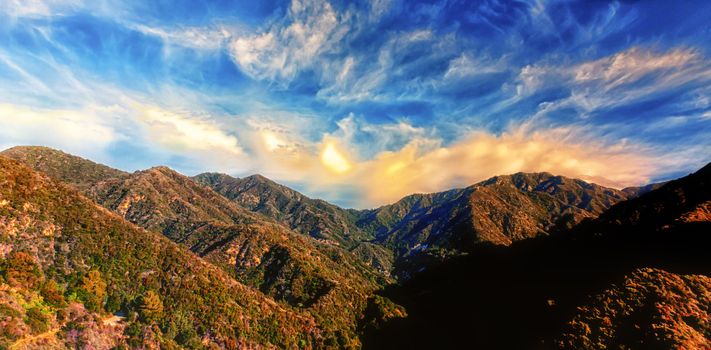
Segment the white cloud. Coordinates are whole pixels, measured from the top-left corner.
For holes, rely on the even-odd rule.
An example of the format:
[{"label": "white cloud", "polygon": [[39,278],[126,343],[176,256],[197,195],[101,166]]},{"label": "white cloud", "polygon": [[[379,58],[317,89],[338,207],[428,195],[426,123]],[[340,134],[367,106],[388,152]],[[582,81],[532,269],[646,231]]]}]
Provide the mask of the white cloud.
[{"label": "white cloud", "polygon": [[235,156],[242,156],[244,152],[235,136],[227,134],[216,124],[209,120],[179,114],[154,106],[136,106],[139,124],[143,126],[150,136],[150,140],[170,150],[177,152],[219,152]]},{"label": "white cloud", "polygon": [[497,136],[483,131],[473,132],[465,138],[448,146],[432,147],[430,140],[414,139],[400,150],[393,152],[382,152],[373,159],[354,165],[354,176],[350,179],[361,186],[364,192],[363,205],[370,206],[391,202],[413,192],[432,192],[470,185],[492,176],[520,172],[547,171],[556,174],[591,180],[604,185],[619,187],[647,183],[652,175],[665,163],[653,157],[651,153],[633,145],[617,144],[610,145],[588,138],[578,130],[562,128],[532,131],[521,126]]},{"label": "white cloud", "polygon": [[[428,79],[412,78],[403,78],[409,76],[422,74],[418,70],[427,64],[453,56],[459,49],[455,36],[450,34],[438,38],[430,29],[385,34],[388,39],[378,48],[377,55],[367,52],[362,53],[360,58],[350,56],[344,60],[333,60],[323,65],[322,88],[317,92],[317,97],[333,103],[353,102],[366,100],[375,101],[385,100],[391,101],[403,98],[419,98],[423,91],[432,87],[433,82]],[[349,64],[352,58],[355,63],[349,69],[349,73],[345,80],[335,80],[331,77],[340,76],[341,69]],[[387,88],[403,79],[408,81],[399,86],[400,90],[396,93],[388,95]],[[418,51],[422,52],[413,60],[411,56],[403,63],[403,59]]]},{"label": "white cloud", "polygon": [[146,34],[161,38],[165,43],[191,48],[206,50],[215,50],[221,48],[231,35],[230,31],[227,28],[221,27],[210,28],[206,27],[188,27],[166,28],[152,27],[144,25],[134,25],[135,29]]},{"label": "white cloud", "polygon": [[3,0],[0,4],[0,13],[4,13],[12,17],[46,17],[58,14],[64,11],[73,9],[81,5],[81,0]]},{"label": "white cloud", "polygon": [[[638,47],[634,47],[628,50],[594,61],[582,64],[573,68],[572,73],[576,82],[585,83],[596,81],[602,83],[607,90],[611,89],[621,85],[634,83],[649,74],[662,71],[684,71],[688,74],[700,60],[700,55],[693,50],[678,48],[665,53],[659,54]],[[687,79],[693,78],[684,74]],[[670,78],[662,78],[665,80]]]},{"label": "white cloud", "polygon": [[349,25],[350,15],[337,13],[330,3],[324,0],[293,0],[287,15],[282,23],[275,23],[266,31],[258,34],[234,37],[230,45],[230,51],[235,62],[244,72],[254,78],[275,80],[288,83],[300,71],[311,68],[318,63],[316,58],[328,52],[335,50],[350,29]]},{"label": "white cloud", "polygon": [[465,78],[481,74],[494,73],[503,71],[502,60],[495,62],[487,62],[487,60],[483,60],[469,53],[463,53],[450,61],[448,68],[443,77],[444,80]]},{"label": "white cloud", "polygon": [[516,93],[512,99],[513,102],[536,93],[541,89],[565,88],[570,90],[570,98],[555,102],[558,107],[576,107],[583,116],[599,108],[610,107],[630,103],[662,91],[668,91],[689,83],[711,81],[711,65],[696,49],[678,48],[663,52],[637,47],[633,47],[627,50],[595,60],[571,66],[555,66],[548,64],[529,65],[522,68],[517,79]]},{"label": "white cloud", "polygon": [[81,154],[99,156],[105,147],[118,140],[125,138],[122,134],[116,131],[110,123],[113,120],[101,111],[94,109],[72,110],[57,110],[39,109],[9,104],[0,104],[0,137],[3,148],[13,145],[43,145]]}]

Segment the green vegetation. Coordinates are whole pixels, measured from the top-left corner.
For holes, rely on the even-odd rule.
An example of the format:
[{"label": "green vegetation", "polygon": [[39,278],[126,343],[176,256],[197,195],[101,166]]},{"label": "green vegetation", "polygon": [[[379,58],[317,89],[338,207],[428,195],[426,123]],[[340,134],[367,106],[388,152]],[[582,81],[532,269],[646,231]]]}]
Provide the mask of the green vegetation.
[{"label": "green vegetation", "polygon": [[[175,338],[168,338],[168,331],[176,329],[171,324],[171,315],[179,314],[188,320],[200,339],[217,345],[235,341],[244,344],[270,344],[280,347],[295,347],[306,341],[311,347],[320,344],[324,339],[311,316],[278,305],[256,292],[234,281],[230,277],[163,238],[135,227],[103,210],[68,187],[44,177],[13,161],[0,157],[0,223],[1,229],[0,243],[18,253],[12,253],[2,262],[4,279],[25,290],[42,287],[42,276],[55,282],[60,288],[48,287],[47,292],[63,290],[65,300],[86,302],[87,308],[101,314],[107,314],[107,296],[120,294],[122,312],[140,312],[140,298],[150,291],[156,291],[165,310],[148,318],[129,319],[128,331],[150,332],[158,342],[182,344],[195,343],[195,337],[187,337],[185,332],[174,334]],[[38,330],[43,321],[33,310],[28,319]],[[19,328],[9,329],[6,333],[14,334],[25,321],[15,320]],[[139,339],[153,339],[143,334]]]},{"label": "green vegetation", "polygon": [[[408,324],[407,314],[423,315],[417,298],[451,298],[450,282],[462,275],[456,262],[472,258],[481,263],[461,271],[476,271],[482,276],[471,284],[491,278],[499,293],[477,288],[472,302],[487,328],[504,314],[483,300],[501,300],[539,312],[538,306],[525,304],[541,295],[518,295],[515,286],[538,288],[519,281],[530,279],[529,273],[503,283],[489,262],[543,241],[534,238],[565,231],[626,198],[648,192],[644,188],[618,191],[545,173],[499,176],[467,188],[432,194],[411,195],[391,205],[366,211],[348,210],[308,197],[257,175],[239,180],[222,174],[201,174],[192,180],[163,166],[129,174],[76,157],[41,147],[19,147],[3,152],[56,179],[44,177],[13,161],[0,157],[0,348],[37,336],[49,343],[75,348],[102,343],[101,348],[240,348],[261,346],[283,348],[358,348],[373,335]],[[581,310],[557,344],[562,347],[609,348],[622,335],[619,324],[640,325],[632,318],[649,316],[651,301],[668,301],[654,316],[674,321],[643,324],[642,328],[663,329],[662,335],[645,335],[646,342],[666,346],[700,346],[709,335],[708,311],[699,305],[708,304],[707,280],[642,271],[623,290],[614,286]],[[643,196],[648,199],[673,197],[680,205],[664,210],[669,205],[622,203],[601,217],[600,223],[654,222],[653,230],[680,222],[699,222],[711,217],[705,191],[678,191],[665,186]],[[439,277],[435,266],[454,262],[455,277],[417,289],[423,278],[412,281],[412,297],[399,300],[408,310],[388,299],[398,295],[379,289],[393,282],[390,273],[404,281],[423,275]],[[452,315],[475,290],[471,288],[456,291],[456,300],[444,300],[445,311],[423,307],[435,315]],[[526,258],[525,263],[503,264],[494,268],[506,271],[531,264]],[[56,180],[67,182],[90,198],[84,197]],[[512,316],[522,308],[511,306]],[[114,313],[127,316],[116,321]]]},{"label": "green vegetation", "polygon": [[0,152],[0,155],[17,160],[27,165],[34,170],[39,171],[62,182],[70,184],[80,189],[85,190],[89,188],[98,182],[113,178],[119,178],[127,175],[127,173],[57,150],[45,147],[35,146],[17,146]]},{"label": "green vegetation", "polygon": [[141,299],[139,308],[141,317],[148,323],[154,322],[162,318],[164,309],[163,304],[158,294],[151,290],[147,292]]}]

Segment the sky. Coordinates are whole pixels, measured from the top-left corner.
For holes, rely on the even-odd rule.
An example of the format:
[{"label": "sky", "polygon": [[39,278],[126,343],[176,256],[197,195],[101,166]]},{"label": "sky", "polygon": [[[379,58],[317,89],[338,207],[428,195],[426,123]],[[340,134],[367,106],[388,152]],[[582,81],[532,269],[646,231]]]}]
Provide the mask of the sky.
[{"label": "sky", "polygon": [[0,150],[17,145],[46,145],[130,172],[164,164],[188,176],[215,170],[239,177],[259,173],[302,192],[346,207],[370,208],[396,201],[407,194],[438,191],[467,186],[492,176],[520,172],[545,171],[619,188],[684,176],[711,161],[711,1],[403,1],[393,0],[353,1],[304,0],[276,1],[125,0],[0,0]]}]

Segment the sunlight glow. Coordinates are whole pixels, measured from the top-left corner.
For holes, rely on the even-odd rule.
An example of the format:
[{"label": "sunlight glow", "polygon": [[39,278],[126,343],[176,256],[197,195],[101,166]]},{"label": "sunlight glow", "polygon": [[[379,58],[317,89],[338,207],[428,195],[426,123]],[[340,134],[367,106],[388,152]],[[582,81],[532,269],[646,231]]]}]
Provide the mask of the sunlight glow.
[{"label": "sunlight glow", "polygon": [[351,163],[347,160],[345,156],[338,150],[333,142],[327,142],[321,154],[321,161],[324,166],[331,171],[335,173],[340,174],[348,172],[352,167]]}]

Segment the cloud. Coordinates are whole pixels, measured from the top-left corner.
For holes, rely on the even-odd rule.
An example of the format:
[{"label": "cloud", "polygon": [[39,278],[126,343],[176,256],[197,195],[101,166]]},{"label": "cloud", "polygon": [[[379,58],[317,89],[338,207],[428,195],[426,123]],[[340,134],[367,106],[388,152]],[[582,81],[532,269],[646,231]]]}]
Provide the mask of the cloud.
[{"label": "cloud", "polygon": [[[687,74],[694,71],[701,62],[700,56],[695,50],[678,48],[660,54],[637,47],[633,47],[625,51],[595,61],[584,63],[573,68],[572,73],[576,82],[584,83],[595,82],[601,83],[607,90],[623,85],[637,82],[649,74],[660,72],[670,73],[660,78],[668,83],[681,78],[681,80],[694,79]],[[679,72],[684,73],[680,77]]]},{"label": "cloud", "polygon": [[444,80],[461,79],[483,74],[500,72],[504,70],[504,68],[501,61],[497,62],[487,62],[469,53],[462,53],[462,54],[449,62],[449,66],[443,77]]},{"label": "cloud", "polygon": [[0,13],[4,13],[14,17],[27,17],[31,18],[36,17],[47,17],[61,13],[61,11],[73,9],[81,4],[81,0],[4,0],[0,6]]},{"label": "cloud", "polygon": [[[432,88],[434,83],[433,78],[441,79],[441,69],[432,70],[429,66],[437,66],[458,54],[460,49],[454,35],[450,34],[439,36],[429,29],[417,29],[380,34],[386,40],[371,48],[359,51],[357,56],[349,56],[344,60],[332,60],[323,64],[321,84],[316,96],[332,104],[347,104],[368,101],[380,101],[387,102],[425,97]],[[348,74],[341,75],[343,67],[348,67]],[[345,77],[335,80],[331,77]]]},{"label": "cloud", "polygon": [[320,0],[293,0],[286,16],[282,22],[273,24],[267,31],[258,34],[235,37],[229,45],[232,58],[242,71],[256,79],[267,79],[287,83],[291,81],[300,71],[311,68],[318,63],[317,57],[334,50],[347,33],[349,29],[348,14],[338,14],[328,1]]},{"label": "cloud", "polygon": [[[583,179],[603,185],[617,187],[645,184],[667,167],[673,167],[688,161],[658,154],[656,149],[624,141],[612,143],[583,130],[570,127],[549,128],[535,127],[530,122],[509,128],[506,132],[497,135],[483,130],[472,131],[457,141],[449,144],[419,128],[414,127],[403,121],[397,123],[373,125],[351,115],[341,120],[338,130],[323,135],[322,139],[316,142],[301,141],[299,147],[283,134],[276,133],[264,139],[267,151],[258,155],[262,172],[278,181],[298,184],[307,193],[328,193],[329,198],[340,198],[340,193],[347,190],[350,197],[347,203],[361,208],[378,206],[396,201],[408,194],[434,192],[470,185],[496,175],[509,174],[521,171],[528,172],[546,171],[555,174]],[[379,145],[368,145],[370,137],[399,140],[395,142],[387,141]],[[371,146],[376,151],[363,150]]]},{"label": "cloud", "polygon": [[231,36],[231,32],[226,27],[217,27],[213,28],[205,27],[183,27],[167,28],[153,27],[140,24],[132,27],[143,33],[161,38],[166,43],[173,45],[177,45],[190,48],[205,50],[215,50],[220,49]]},{"label": "cloud", "polygon": [[552,173],[590,180],[605,185],[617,187],[647,183],[664,163],[643,148],[621,143],[609,145],[591,138],[581,138],[581,131],[564,128],[533,131],[524,126],[496,135],[483,131],[476,131],[461,140],[450,145],[432,148],[431,140],[415,139],[397,152],[382,152],[373,159],[356,165],[357,174],[351,179],[358,182],[364,192],[363,204],[371,206],[394,201],[410,193],[442,191],[454,187],[466,186],[495,175],[515,173],[520,171],[527,172],[547,171]]},{"label": "cloud", "polygon": [[141,106],[137,108],[139,122],[147,131],[153,141],[171,150],[178,152],[187,152],[192,151],[209,152],[218,151],[239,156],[245,154],[235,136],[227,134],[216,125],[210,121],[193,117],[189,117],[151,106]]},{"label": "cloud", "polygon": [[126,137],[115,130],[110,124],[111,118],[105,113],[98,109],[68,110],[47,110],[9,104],[0,104],[0,145],[3,149],[13,145],[43,145],[62,149],[67,151],[87,155],[100,156],[103,149],[113,142]]},{"label": "cloud", "polygon": [[697,81],[711,80],[711,64],[692,48],[675,48],[665,52],[657,52],[649,48],[633,47],[626,50],[595,60],[569,66],[556,66],[547,64],[527,65],[521,69],[517,80],[516,93],[517,99],[537,93],[542,88],[566,87],[575,95],[581,98],[599,99],[598,103],[614,104],[645,96],[657,91],[669,90],[690,82]]},{"label": "cloud", "polygon": [[[142,156],[151,159],[147,164],[154,165],[172,162],[184,169],[203,171],[207,169],[232,172],[249,170],[254,167],[235,135],[226,132],[222,126],[208,117],[192,115],[186,112],[175,112],[153,104],[147,104],[127,96],[116,96],[117,100],[112,105],[98,105],[90,102],[81,107],[72,109],[50,108],[38,108],[6,103],[0,105],[0,148],[4,149],[16,145],[44,145],[101,161],[124,163],[123,159],[113,159],[109,153],[117,147],[146,150]],[[141,159],[143,165],[148,159]]]}]

